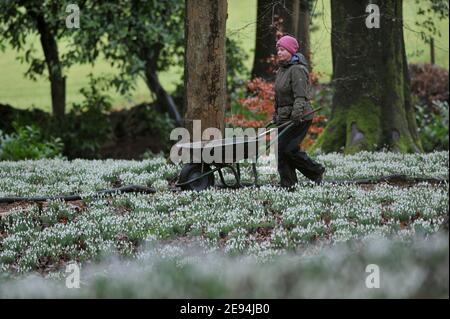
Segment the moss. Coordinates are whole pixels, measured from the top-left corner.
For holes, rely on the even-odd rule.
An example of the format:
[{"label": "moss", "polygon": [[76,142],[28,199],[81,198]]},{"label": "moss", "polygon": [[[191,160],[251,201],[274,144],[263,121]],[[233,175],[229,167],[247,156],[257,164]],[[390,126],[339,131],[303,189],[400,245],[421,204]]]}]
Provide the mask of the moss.
[{"label": "moss", "polygon": [[[361,100],[360,103],[351,105],[347,111],[345,120],[346,128],[346,142],[344,152],[350,154],[363,150],[368,150],[370,151],[375,150],[379,147],[382,133],[380,120],[381,116],[381,108],[372,102],[367,100]],[[355,123],[357,128],[364,136],[362,140],[353,144],[351,142],[351,133],[352,123]]]},{"label": "moss", "polygon": [[[343,147],[345,153],[354,153],[363,150],[375,150],[379,145],[381,137],[380,107],[367,100],[353,105],[348,108],[340,108],[339,112],[335,112],[335,117],[331,119],[323,133],[319,137],[315,144],[310,150],[313,152],[320,148],[324,153],[336,151],[341,151]],[[357,128],[364,136],[363,140],[351,146],[351,131],[352,123],[355,123]]]},{"label": "moss", "polygon": [[346,145],[344,145],[345,137],[345,131],[344,120],[345,116],[344,112],[339,112],[327,125],[323,133],[319,137],[314,145],[309,149],[313,153],[319,149],[326,153],[329,152],[338,151]]},{"label": "moss", "polygon": [[396,151],[403,153],[414,153],[418,151],[420,152],[423,150],[417,146],[414,142],[413,138],[409,135],[401,134],[399,140],[395,142],[393,142],[393,150]]},{"label": "moss", "polygon": [[408,139],[403,135],[401,135],[399,140],[393,144],[396,146],[398,152],[405,153],[409,152],[412,140]]}]

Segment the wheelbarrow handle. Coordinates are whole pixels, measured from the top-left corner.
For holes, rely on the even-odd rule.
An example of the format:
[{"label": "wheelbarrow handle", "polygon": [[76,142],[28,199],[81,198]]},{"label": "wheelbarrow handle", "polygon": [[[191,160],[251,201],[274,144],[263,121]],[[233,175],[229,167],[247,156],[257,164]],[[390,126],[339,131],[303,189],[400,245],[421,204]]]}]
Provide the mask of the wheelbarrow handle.
[{"label": "wheelbarrow handle", "polygon": [[[267,134],[272,130],[277,129],[283,128],[284,127],[288,125],[294,123],[292,122],[294,121],[290,120],[277,126],[271,128],[266,132],[262,133],[262,135]],[[266,128],[268,127],[267,125]]]},{"label": "wheelbarrow handle", "polygon": [[[318,107],[318,108],[311,111],[303,115],[302,114],[302,119],[303,118],[320,110],[323,107]],[[289,121],[275,127],[280,128],[286,126],[288,124],[292,123],[292,121]],[[265,125],[265,129],[266,128],[270,126],[276,124],[272,121],[271,121]]]}]

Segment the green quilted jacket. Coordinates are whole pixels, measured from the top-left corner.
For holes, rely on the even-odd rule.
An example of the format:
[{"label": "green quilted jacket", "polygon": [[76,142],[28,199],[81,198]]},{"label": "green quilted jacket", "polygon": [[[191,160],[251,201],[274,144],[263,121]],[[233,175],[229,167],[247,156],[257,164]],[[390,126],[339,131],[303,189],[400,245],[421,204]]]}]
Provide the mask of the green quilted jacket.
[{"label": "green quilted jacket", "polygon": [[[309,73],[306,60],[302,54],[298,53],[292,56],[292,60],[279,63],[279,68],[276,75],[275,86],[275,107],[274,120],[278,125],[294,118],[300,114],[304,114],[312,110],[309,100],[310,98],[310,88]],[[313,120],[313,115],[312,113],[304,118],[304,120]]]}]

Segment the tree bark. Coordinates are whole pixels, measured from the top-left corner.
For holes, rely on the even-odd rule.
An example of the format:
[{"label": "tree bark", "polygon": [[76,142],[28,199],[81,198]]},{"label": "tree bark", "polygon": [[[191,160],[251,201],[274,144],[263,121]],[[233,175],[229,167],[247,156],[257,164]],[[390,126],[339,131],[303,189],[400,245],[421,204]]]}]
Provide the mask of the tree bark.
[{"label": "tree bark", "polygon": [[226,100],[225,32],[227,13],[227,0],[186,0],[186,11],[185,30],[186,34],[185,61],[185,101],[186,105],[185,126],[192,134],[192,120],[201,120],[202,130],[209,128],[218,128],[223,134],[224,128],[224,112]]},{"label": "tree bark", "polygon": [[[411,105],[409,81],[403,35],[402,15],[402,0],[392,0],[362,1],[358,0],[331,0],[332,24],[333,76],[332,82],[335,89],[332,105],[332,114],[324,133],[320,136],[313,149],[320,149],[325,152],[341,151],[352,153],[363,150],[371,151],[386,148],[393,151],[408,152],[418,152],[422,149],[417,133],[414,110]],[[366,28],[366,6],[371,3],[380,7],[380,28]]]},{"label": "tree bark", "polygon": [[62,74],[62,68],[59,56],[57,43],[54,35],[42,15],[37,15],[36,19],[38,31],[40,35],[40,39],[43,50],[51,84],[52,111],[54,116],[59,119],[64,118],[65,112],[66,86],[66,79]]}]

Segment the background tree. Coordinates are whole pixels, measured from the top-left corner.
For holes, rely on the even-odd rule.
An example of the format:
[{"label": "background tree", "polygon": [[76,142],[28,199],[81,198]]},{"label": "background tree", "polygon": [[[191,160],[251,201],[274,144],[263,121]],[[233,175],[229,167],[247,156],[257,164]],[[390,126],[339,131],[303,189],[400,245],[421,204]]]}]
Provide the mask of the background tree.
[{"label": "background tree", "polygon": [[81,55],[88,55],[90,61],[96,60],[100,53],[120,72],[111,81],[120,92],[125,93],[134,87],[135,80],[139,76],[143,76],[148,88],[155,97],[160,110],[167,110],[179,126],[182,122],[179,110],[171,96],[161,84],[158,73],[166,70],[183,58],[184,35],[183,30],[184,0],[150,0],[146,1],[136,0],[117,0],[111,1],[93,0],[86,3],[86,8],[83,12],[83,32],[76,34],[76,41],[79,45]]},{"label": "background tree", "polygon": [[430,46],[430,61],[433,65],[435,62],[435,51],[434,36],[442,37],[441,31],[436,24],[436,16],[439,20],[448,19],[449,13],[449,0],[432,0],[422,1],[416,0],[416,3],[420,3],[420,6],[416,16],[415,27],[413,31],[419,33],[423,41]]},{"label": "background tree", "polygon": [[257,0],[257,23],[254,61],[252,71],[252,78],[260,77],[266,80],[274,80],[273,57],[276,54],[275,49],[275,44],[278,38],[285,34],[289,34],[295,37],[299,40],[300,47],[299,51],[310,61],[310,28],[311,20],[310,13],[313,6],[313,0],[288,0],[284,1],[262,0]]},{"label": "background tree", "polygon": [[[361,1],[357,0],[331,0],[332,26],[333,84],[336,92],[333,97],[331,118],[324,132],[314,146],[328,152],[343,150],[348,153],[364,150],[377,150],[385,146],[391,149],[406,152],[417,152],[422,149],[417,130],[414,109],[411,102],[410,83],[407,65],[403,32],[402,10],[403,0],[393,0]],[[369,3],[378,4],[380,11],[380,28],[367,28],[365,23],[367,15],[366,8]]]},{"label": "background tree", "polygon": [[[54,116],[60,119],[64,118],[66,95],[66,77],[63,71],[78,60],[72,59],[70,54],[61,54],[58,45],[59,40],[70,38],[73,31],[67,28],[65,22],[66,14],[66,1],[51,0],[17,0],[15,1],[0,1],[0,39],[10,44],[12,48],[19,52],[23,52],[25,56],[21,59],[29,65],[26,75],[35,80],[37,75],[43,75],[46,67],[51,86],[52,111]],[[37,57],[36,53],[33,47],[27,46],[27,37],[38,34],[44,55],[44,59]]]},{"label": "background tree", "polygon": [[266,80],[270,80],[273,79],[273,71],[272,73],[270,58],[272,54],[275,54],[274,46],[276,38],[276,30],[272,24],[273,2],[272,0],[257,0],[257,11],[256,32],[255,49],[253,66],[252,71],[252,78],[260,77]]},{"label": "background tree", "polygon": [[311,56],[310,33],[311,18],[311,13],[313,9],[314,1],[312,0],[292,0],[292,34],[298,39],[300,47],[299,50],[306,58],[309,63],[310,69],[312,65]]},{"label": "background tree", "polygon": [[185,52],[185,101],[186,105],[185,124],[188,129],[192,128],[192,120],[201,120],[202,128],[214,127],[220,129],[223,133],[224,125],[224,111],[226,99],[226,85],[225,38],[227,11],[227,0],[186,0],[185,37],[186,41]]}]

